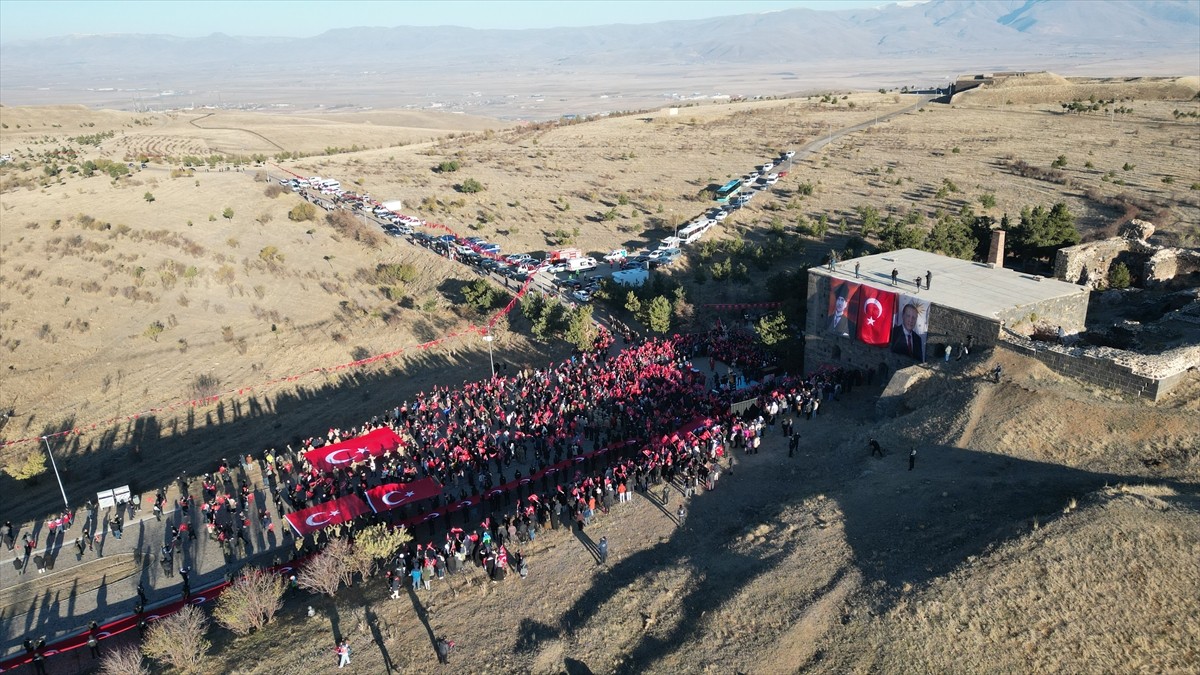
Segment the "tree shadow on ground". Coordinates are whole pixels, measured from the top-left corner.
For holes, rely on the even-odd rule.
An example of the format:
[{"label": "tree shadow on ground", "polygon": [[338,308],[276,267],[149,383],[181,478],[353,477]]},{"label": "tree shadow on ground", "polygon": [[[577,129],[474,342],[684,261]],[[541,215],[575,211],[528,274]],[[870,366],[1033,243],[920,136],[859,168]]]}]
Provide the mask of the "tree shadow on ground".
[{"label": "tree shadow on ground", "polygon": [[[310,376],[314,383],[284,392],[249,393],[220,403],[222,422],[216,414],[218,405],[199,406],[174,413],[149,414],[99,430],[50,439],[63,484],[72,505],[81,504],[102,490],[128,484],[133,492],[145,493],[170,484],[183,472],[192,477],[214,470],[218,458],[231,455],[229,447],[257,455],[269,447],[297,446],[304,436],[315,434],[330,426],[345,428],[356,426],[398,405],[426,387],[413,378],[450,369],[470,380],[485,379],[490,371],[485,344],[469,345],[469,337],[450,342],[451,352],[443,346],[412,350],[389,365],[375,370],[330,371]],[[0,471],[0,493],[14,497],[6,501],[4,518],[16,524],[34,522],[39,529],[45,514],[60,513],[63,506],[57,483],[49,472],[33,481],[18,481]],[[543,364],[550,351],[541,348],[511,349],[497,350],[496,358],[517,364]],[[54,433],[76,427],[74,418],[65,418],[58,423],[44,426],[41,433]]]}]

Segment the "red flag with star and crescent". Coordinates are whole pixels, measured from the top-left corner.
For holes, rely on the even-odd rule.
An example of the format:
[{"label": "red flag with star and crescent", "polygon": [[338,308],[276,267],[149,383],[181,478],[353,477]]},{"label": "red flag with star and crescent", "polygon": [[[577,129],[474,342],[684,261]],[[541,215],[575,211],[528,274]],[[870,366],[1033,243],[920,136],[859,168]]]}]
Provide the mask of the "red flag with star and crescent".
[{"label": "red flag with star and crescent", "polygon": [[305,458],[320,471],[332,471],[337,468],[346,468],[357,462],[367,461],[371,456],[379,457],[401,445],[403,440],[389,428],[383,427],[349,440],[316,448],[305,453]]},{"label": "red flag with star and crescent", "polygon": [[859,339],[866,344],[882,346],[889,344],[896,297],[894,292],[863,285],[859,289],[858,335]]},{"label": "red flag with star and crescent", "polygon": [[382,485],[371,489],[366,492],[367,503],[374,512],[378,513],[395,509],[405,505],[434,497],[441,493],[441,486],[433,477],[428,477],[409,483],[394,483]]},{"label": "red flag with star and crescent", "polygon": [[337,499],[298,511],[286,514],[285,518],[299,536],[303,536],[329,526],[346,523],[369,511],[367,504],[357,495],[349,494]]}]

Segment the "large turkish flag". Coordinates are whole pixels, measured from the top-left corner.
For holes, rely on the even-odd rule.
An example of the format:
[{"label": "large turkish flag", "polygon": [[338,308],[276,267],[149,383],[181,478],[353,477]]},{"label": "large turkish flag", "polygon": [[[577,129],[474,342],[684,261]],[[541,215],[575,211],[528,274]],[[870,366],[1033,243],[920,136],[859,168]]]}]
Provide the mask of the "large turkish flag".
[{"label": "large turkish flag", "polygon": [[352,494],[299,511],[286,514],[285,518],[299,536],[303,536],[328,526],[345,523],[360,515],[367,513],[369,509],[366,503],[356,495]]},{"label": "large turkish flag", "polygon": [[366,492],[367,504],[377,513],[394,509],[404,505],[412,503],[437,496],[441,491],[441,485],[430,476],[410,483],[394,483],[382,485],[371,489]]},{"label": "large turkish flag", "polygon": [[893,292],[862,285],[859,290],[858,333],[859,339],[866,344],[882,346],[889,344],[896,296]]},{"label": "large turkish flag", "polygon": [[402,439],[391,428],[383,427],[349,440],[317,448],[305,453],[305,458],[321,471],[331,471],[339,467],[345,468],[356,462],[366,461],[371,456],[380,456],[402,444]]}]

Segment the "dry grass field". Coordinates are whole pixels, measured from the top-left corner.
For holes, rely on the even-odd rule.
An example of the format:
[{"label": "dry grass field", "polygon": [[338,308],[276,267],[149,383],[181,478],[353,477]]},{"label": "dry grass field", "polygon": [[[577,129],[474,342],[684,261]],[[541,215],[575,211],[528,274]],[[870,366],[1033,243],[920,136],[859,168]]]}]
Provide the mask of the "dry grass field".
[{"label": "dry grass field", "polygon": [[[376,249],[348,239],[323,221],[290,221],[296,195],[269,196],[258,167],[217,162],[184,169],[181,157],[301,151],[311,156],[279,162],[296,173],[334,177],[380,199],[402,199],[410,213],[501,244],[506,252],[546,250],[565,240],[590,252],[647,245],[711,206],[699,194],[790,148],[912,104],[913,96],[845,92],[832,103],[812,98],[700,106],[571,124],[511,126],[457,115],[368,113],[298,117],[239,113],[140,115],[75,108],[0,109],[0,151],[15,158],[0,169],[0,407],[14,412],[0,433],[9,440],[84,426],[55,450],[72,491],[81,494],[137,479],[144,490],[220,458],[357,422],[428,386],[482,376],[488,364],[483,342],[467,337],[362,370],[309,372],[438,338],[479,319],[460,303],[467,270],[401,240],[385,239]],[[864,390],[807,430],[805,456],[786,466],[779,445],[743,462],[714,495],[698,498],[683,530],[643,500],[596,528],[614,543],[615,563],[597,573],[569,534],[538,540],[530,581],[441,588],[427,611],[462,647],[458,658],[481,671],[704,672],[1084,671],[1185,670],[1197,660],[1196,599],[1198,392],[1192,387],[1158,408],[1079,388],[1032,364],[1005,363],[1016,379],[993,391],[970,375],[927,383],[915,393],[912,413],[879,425]],[[1158,241],[1195,246],[1200,233],[1200,120],[1173,115],[1200,109],[1192,78],[1142,86],[1040,82],[1021,94],[979,91],[948,106],[933,104],[833,142],[707,236],[759,242],[777,234],[791,248],[747,282],[699,280],[697,255],[677,268],[692,303],[763,299],[765,276],[813,262],[861,231],[856,207],[870,204],[885,214],[957,212],[967,205],[995,216],[1065,200],[1088,238],[1102,236],[1136,213],[1159,224]],[[287,651],[275,633],[229,646],[220,672],[309,672],[313,654],[327,655],[328,621],[292,618],[284,625],[312,649]],[[379,586],[355,595],[379,614],[391,658],[408,673],[432,670],[432,654],[410,602],[385,604]],[[52,481],[29,485],[2,477],[6,517],[39,517],[57,505]],[[530,341],[518,320],[498,336],[496,359],[539,366],[565,350]],[[362,608],[346,606],[341,629],[356,638],[360,672],[382,672]],[[1066,115],[1059,103],[1109,91],[1129,113]],[[151,161],[119,179],[73,173],[86,160],[135,161],[141,153]],[[162,410],[113,423],[102,422],[232,388],[242,388],[215,404]],[[814,222],[825,215],[832,235],[821,241],[793,233],[799,218]],[[1016,159],[1046,170],[1066,156],[1053,180],[1014,173]],[[866,458],[866,435],[892,439],[885,461]],[[920,470],[909,475],[900,464],[908,444],[922,447]],[[0,449],[0,465],[18,464],[33,446]],[[403,283],[386,274],[386,265],[411,265],[416,277]],[[468,177],[487,186],[473,195],[455,190]],[[296,381],[253,387],[292,373],[310,373]],[[455,173],[432,170],[449,159],[461,162]],[[368,150],[322,154],[355,145]]]}]

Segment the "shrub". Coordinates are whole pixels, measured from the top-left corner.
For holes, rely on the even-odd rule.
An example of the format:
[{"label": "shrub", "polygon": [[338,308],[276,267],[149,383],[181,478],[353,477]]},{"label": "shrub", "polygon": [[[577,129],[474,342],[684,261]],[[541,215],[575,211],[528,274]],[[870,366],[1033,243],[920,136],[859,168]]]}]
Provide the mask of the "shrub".
[{"label": "shrub", "polygon": [[234,210],[230,207],[226,207],[222,212],[222,216],[227,220],[231,221],[234,216]]},{"label": "shrub", "polygon": [[985,208],[990,209],[996,207],[996,201],[995,196],[991,194],[986,193],[979,196],[979,201],[981,205]]},{"label": "shrub", "polygon": [[295,222],[311,221],[315,219],[316,215],[316,207],[310,203],[306,202],[297,205],[290,210],[288,214],[288,219]]},{"label": "shrub", "polygon": [[145,336],[157,342],[158,338],[165,329],[165,328],[162,322],[157,320],[150,323],[144,332]]},{"label": "shrub", "polygon": [[297,583],[300,587],[313,592],[333,597],[343,582],[349,583],[351,573],[347,561],[350,551],[350,546],[347,540],[340,538],[333,538],[324,550],[312,557],[306,565],[302,566],[297,576]]},{"label": "shrub", "polygon": [[449,161],[443,161],[433,170],[437,173],[449,173],[458,171],[460,167],[460,163],[456,160]]},{"label": "shrub", "polygon": [[46,460],[40,445],[32,444],[27,454],[23,456],[18,452],[9,456],[9,463],[5,465],[4,472],[16,480],[27,480],[35,478],[47,471]]},{"label": "shrub", "polygon": [[155,201],[155,197],[151,192],[147,191],[144,195],[144,200],[148,203],[152,203]]},{"label": "shrub", "polygon": [[383,235],[375,228],[368,226],[349,211],[340,210],[331,212],[326,215],[326,222],[341,234],[370,248],[379,248],[383,242]]},{"label": "shrub", "polygon": [[144,663],[144,659],[137,646],[130,644],[119,647],[106,649],[100,663],[99,675],[150,675],[150,670]]},{"label": "shrub", "polygon": [[1124,263],[1118,262],[1111,267],[1108,274],[1108,284],[1111,289],[1124,289],[1129,287],[1132,282],[1132,276],[1128,266]]},{"label": "shrub", "polygon": [[207,619],[203,611],[194,605],[186,605],[176,613],[160,619],[151,624],[142,648],[143,653],[151,658],[161,661],[182,672],[187,673],[199,671],[205,654],[211,645],[204,637],[207,630]]},{"label": "shrub", "polygon": [[472,178],[468,178],[456,187],[458,191],[463,193],[472,194],[484,191],[486,188],[482,183]]},{"label": "shrub", "polygon": [[239,635],[244,635],[261,629],[270,622],[283,605],[284,581],[280,574],[249,567],[241,573],[221,595],[213,611],[213,616],[217,623]]},{"label": "shrub", "polygon": [[1067,164],[1067,159],[1065,155],[1060,155],[1053,161],[1051,166],[1056,169],[1064,168]]},{"label": "shrub", "polygon": [[402,263],[382,263],[376,266],[375,275],[375,279],[376,283],[387,284],[391,284],[399,282],[406,283],[410,283],[416,279],[418,275],[418,270],[414,265]]},{"label": "shrub", "polygon": [[274,269],[284,262],[284,255],[274,246],[266,246],[260,250],[259,255],[260,260],[267,264],[269,268]]}]

